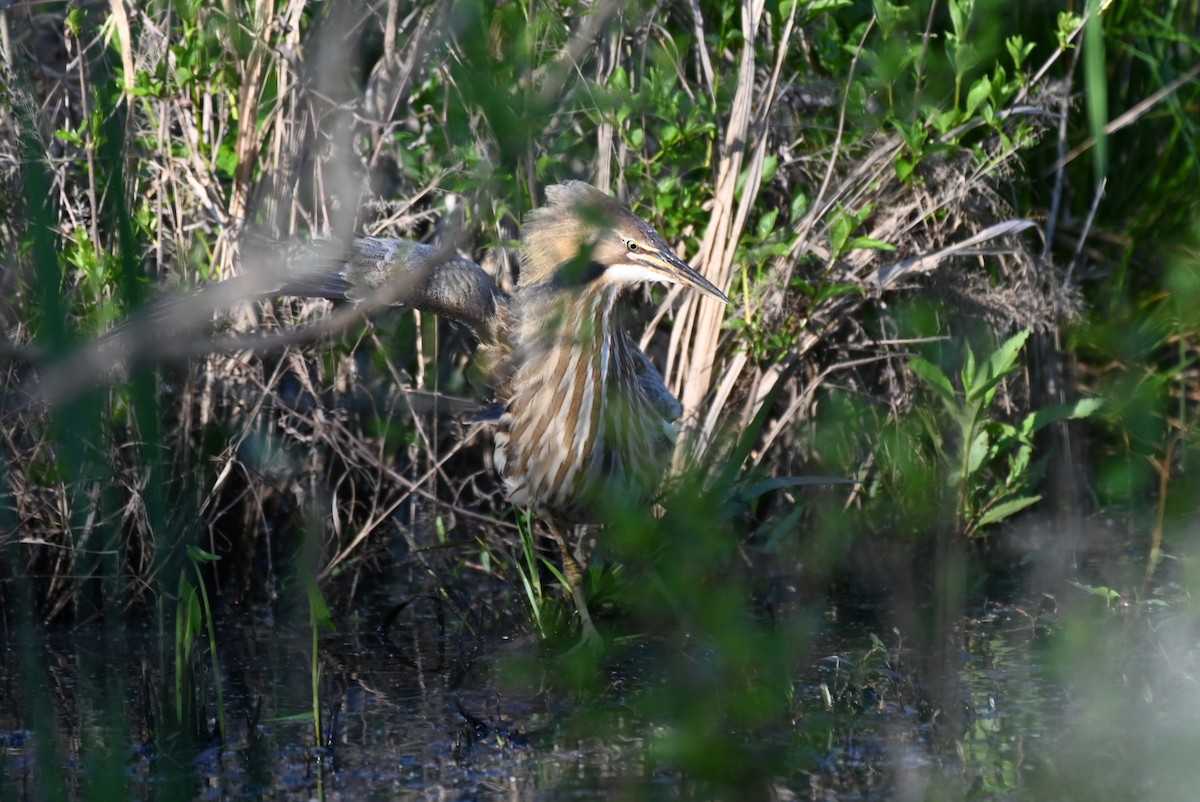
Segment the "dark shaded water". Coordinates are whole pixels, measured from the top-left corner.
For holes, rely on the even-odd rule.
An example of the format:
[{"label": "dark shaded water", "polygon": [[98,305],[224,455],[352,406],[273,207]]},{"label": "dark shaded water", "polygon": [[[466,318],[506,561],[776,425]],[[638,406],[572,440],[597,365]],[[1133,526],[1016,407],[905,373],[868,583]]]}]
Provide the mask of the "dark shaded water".
[{"label": "dark shaded water", "polygon": [[[314,746],[311,634],[307,627],[225,622],[218,630],[226,747],[219,747],[216,692],[209,656],[199,647],[188,672],[177,673],[174,647],[149,630],[117,635],[100,627],[5,644],[0,689],[1,798],[275,799],[660,799],[721,797],[743,799],[1189,799],[1200,779],[1200,694],[1195,686],[1196,631],[1192,617],[1163,604],[1139,613],[1091,604],[1077,619],[1023,605],[991,605],[957,622],[944,650],[910,645],[879,611],[829,608],[805,630],[811,639],[782,696],[757,669],[746,674],[747,688],[716,689],[703,678],[720,674],[731,657],[695,640],[625,644],[599,662],[542,652],[530,639],[481,644],[452,629],[429,607],[407,613],[385,636],[368,627],[321,636],[319,665],[323,744]],[[762,703],[766,712],[739,712]]]}]

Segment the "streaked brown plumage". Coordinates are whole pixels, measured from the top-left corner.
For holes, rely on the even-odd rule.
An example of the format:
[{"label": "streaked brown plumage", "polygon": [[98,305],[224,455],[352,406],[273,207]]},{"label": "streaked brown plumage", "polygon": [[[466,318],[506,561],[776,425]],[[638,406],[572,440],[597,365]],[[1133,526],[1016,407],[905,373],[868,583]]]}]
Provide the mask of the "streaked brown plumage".
[{"label": "streaked brown plumage", "polygon": [[355,241],[353,255],[335,275],[310,275],[281,289],[284,294],[352,297],[406,275],[417,276],[396,300],[470,326],[477,336],[486,380],[496,395],[495,463],[510,501],[530,508],[548,523],[560,545],[565,574],[577,605],[585,635],[596,635],[580,585],[582,573],[566,542],[565,529],[575,524],[600,522],[599,508],[619,494],[626,502],[648,503],[664,475],[675,443],[675,421],[683,410],[644,353],[621,327],[617,314],[623,289],[647,281],[677,282],[727,302],[724,294],[674,254],[650,225],[602,192],[579,181],[547,187],[547,204],[528,215],[522,233],[521,275],[513,295],[503,294],[480,266],[459,257],[428,266],[438,251],[431,247],[398,240],[363,238]]}]

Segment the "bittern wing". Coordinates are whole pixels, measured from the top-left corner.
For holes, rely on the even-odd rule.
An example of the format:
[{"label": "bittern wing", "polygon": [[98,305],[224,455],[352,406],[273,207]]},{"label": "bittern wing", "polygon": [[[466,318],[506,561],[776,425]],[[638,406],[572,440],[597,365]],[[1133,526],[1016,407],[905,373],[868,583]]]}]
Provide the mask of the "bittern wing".
[{"label": "bittern wing", "polygon": [[312,258],[299,260],[297,268],[273,294],[334,299],[359,300],[375,293],[385,293],[388,302],[430,312],[470,327],[482,340],[495,325],[499,307],[509,298],[479,264],[438,247],[404,240],[376,237],[359,237],[351,243],[350,252],[340,259]]}]

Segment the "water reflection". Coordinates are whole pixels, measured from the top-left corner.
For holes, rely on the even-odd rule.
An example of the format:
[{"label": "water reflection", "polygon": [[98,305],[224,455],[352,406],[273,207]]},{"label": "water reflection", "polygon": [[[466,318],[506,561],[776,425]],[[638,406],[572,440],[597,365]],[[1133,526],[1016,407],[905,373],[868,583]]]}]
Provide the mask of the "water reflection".
[{"label": "water reflection", "polygon": [[[1163,762],[1145,762],[1131,775],[1127,751],[1152,733],[1171,755],[1196,745],[1197,731],[1184,713],[1197,710],[1195,690],[1145,670],[1134,694],[1147,714],[1125,734],[1114,728],[1132,708],[1129,695],[1107,683],[1129,669],[1062,672],[1062,652],[1080,636],[1073,621],[1042,627],[1017,608],[996,605],[963,620],[953,635],[952,676],[932,687],[932,659],[880,626],[889,617],[877,611],[869,620],[820,626],[809,661],[794,668],[794,698],[761,726],[726,732],[727,753],[709,755],[711,776],[695,771],[692,730],[706,727],[704,698],[696,701],[694,718],[672,708],[685,664],[702,673],[726,657],[699,648],[680,657],[652,643],[636,644],[608,664],[601,689],[582,693],[561,682],[561,660],[521,637],[486,644],[453,624],[431,604],[413,604],[383,635],[367,627],[321,638],[320,690],[325,729],[322,744],[314,745],[310,633],[306,628],[227,621],[219,628],[228,745],[221,748],[211,681],[199,726],[184,726],[176,717],[174,648],[148,629],[122,633],[99,627],[41,637],[39,659],[30,661],[14,638],[4,642],[0,727],[4,798],[277,799],[540,799],[665,799],[702,797],[848,799],[985,798],[1169,798],[1197,774],[1193,760],[1156,775]],[[1088,632],[1099,655],[1128,657],[1127,625]],[[1182,707],[1155,707],[1152,691]],[[718,771],[729,771],[730,782],[712,784]],[[1125,773],[1113,777],[1108,758]]]}]

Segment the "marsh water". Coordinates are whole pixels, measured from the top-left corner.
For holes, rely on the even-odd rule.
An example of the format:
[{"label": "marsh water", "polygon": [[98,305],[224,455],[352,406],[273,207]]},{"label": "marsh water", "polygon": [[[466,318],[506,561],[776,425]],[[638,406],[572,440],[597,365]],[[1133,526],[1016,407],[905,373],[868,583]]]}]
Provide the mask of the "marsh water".
[{"label": "marsh water", "polygon": [[[1163,604],[1140,610],[1084,601],[1084,612],[1071,621],[1044,598],[1036,602],[986,603],[953,622],[946,650],[906,643],[892,613],[865,604],[829,603],[794,630],[802,643],[782,689],[756,670],[744,675],[747,687],[722,687],[727,657],[701,638],[627,640],[601,656],[546,650],[522,632],[488,641],[449,626],[439,602],[406,602],[399,616],[382,609],[319,636],[315,665],[311,629],[261,616],[234,616],[218,623],[218,662],[203,648],[185,657],[153,627],[83,627],[60,633],[8,633],[0,678],[1,785],[5,799],[682,799],[1196,799],[1199,694],[1183,660],[1194,659],[1194,630]],[[322,736],[314,736],[314,666]]]}]

